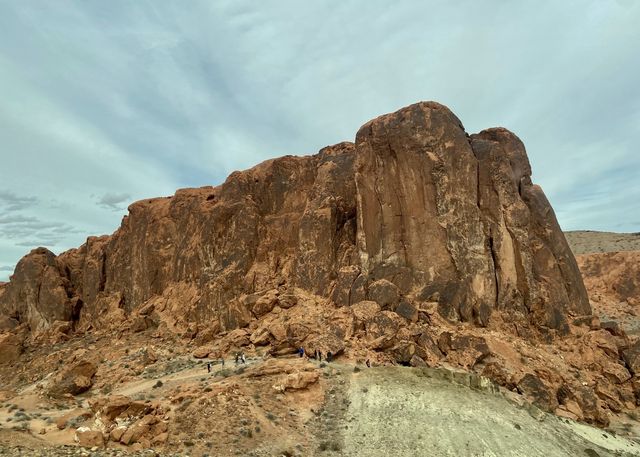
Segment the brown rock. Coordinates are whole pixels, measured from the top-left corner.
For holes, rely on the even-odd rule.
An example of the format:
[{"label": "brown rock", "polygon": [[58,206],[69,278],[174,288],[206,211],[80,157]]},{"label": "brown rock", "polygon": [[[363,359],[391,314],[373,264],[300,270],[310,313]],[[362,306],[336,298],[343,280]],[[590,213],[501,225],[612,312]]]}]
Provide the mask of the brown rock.
[{"label": "brown rock", "polygon": [[633,374],[640,374],[640,338],[634,343],[624,350],[622,352],[622,356],[629,370]]},{"label": "brown rock", "polygon": [[274,289],[269,291],[262,296],[256,300],[252,307],[252,313],[258,317],[262,316],[272,311],[275,306],[279,304],[279,299],[278,297],[279,293],[277,289]]},{"label": "brown rock", "polygon": [[376,349],[381,349],[390,348],[393,344],[400,325],[400,317],[395,313],[388,311],[382,311],[366,321],[365,326],[365,330],[367,339],[371,348]]},{"label": "brown rock", "polygon": [[604,365],[602,369],[602,374],[612,382],[616,384],[622,384],[631,379],[631,375],[625,367],[619,363],[615,362],[609,362]]},{"label": "brown rock", "polygon": [[151,442],[152,445],[161,445],[165,443],[167,441],[168,437],[168,433],[167,432],[163,432],[153,437],[153,438]]},{"label": "brown rock", "polygon": [[134,425],[129,426],[120,439],[120,443],[127,445],[133,444],[138,442],[145,434],[149,432],[150,426],[141,420],[140,420],[133,424]]},{"label": "brown rock", "polygon": [[385,279],[381,279],[374,282],[369,286],[368,296],[369,300],[374,301],[380,305],[382,309],[395,309],[399,302],[400,298],[399,290],[396,285]]},{"label": "brown rock", "polygon": [[208,346],[205,346],[197,348],[192,352],[192,357],[200,359],[208,357],[211,352],[212,352],[212,348]]},{"label": "brown rock", "polygon": [[403,299],[395,309],[395,311],[397,314],[411,322],[418,322],[419,313],[417,309],[411,304]]},{"label": "brown rock", "polygon": [[101,431],[87,429],[86,427],[82,427],[77,430],[75,435],[77,443],[81,446],[90,448],[94,447],[105,448],[105,442],[104,437]]},{"label": "brown rock", "polygon": [[110,433],[110,439],[115,442],[120,442],[121,439],[123,435],[127,430],[127,426],[116,426]]},{"label": "brown rock", "polygon": [[73,287],[64,265],[53,253],[44,248],[38,248],[33,250],[19,262],[11,279],[0,299],[0,314],[10,317],[18,318],[18,322],[26,322],[34,332],[48,328],[54,321],[69,321],[77,317],[82,303],[74,293]]},{"label": "brown rock", "polygon": [[546,385],[535,375],[529,373],[524,375],[517,384],[518,391],[531,399],[536,406],[547,412],[554,412],[558,406],[558,403],[555,391],[550,387]]},{"label": "brown rock", "polygon": [[90,361],[84,360],[74,364],[60,373],[49,383],[48,394],[55,397],[62,396],[66,394],[77,395],[89,389],[93,384],[93,378],[98,368]]},{"label": "brown rock", "polygon": [[23,341],[21,337],[14,333],[5,333],[0,335],[0,365],[15,362],[19,359],[24,349],[23,346]]},{"label": "brown rock", "polygon": [[419,353],[421,358],[426,361],[427,364],[432,367],[437,365],[444,357],[444,355],[432,338],[431,335],[424,331],[417,339],[418,348],[417,352]]},{"label": "brown rock", "polygon": [[319,378],[319,371],[315,370],[313,371],[302,371],[289,374],[281,381],[282,390],[298,390],[307,388],[308,386],[317,382]]}]

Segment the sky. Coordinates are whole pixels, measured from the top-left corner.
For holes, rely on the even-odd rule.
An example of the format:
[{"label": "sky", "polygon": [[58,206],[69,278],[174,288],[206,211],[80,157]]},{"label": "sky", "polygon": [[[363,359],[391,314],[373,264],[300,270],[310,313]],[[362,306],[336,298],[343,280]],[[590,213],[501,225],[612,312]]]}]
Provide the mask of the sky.
[{"label": "sky", "polygon": [[412,1],[391,2],[379,0],[309,2],[264,0],[258,2],[226,1],[0,0],[0,281],[6,281],[20,258],[34,247],[45,246],[57,253],[82,244],[89,235],[109,234],[118,227],[131,202],[150,197],[171,195],[179,188],[221,184],[229,173],[277,156],[313,154],[326,145],[354,139],[357,128],[370,119],[422,100],[434,100],[451,107],[470,133],[501,125],[516,133],[527,147],[535,182],[543,187],[564,229],[640,232],[640,2],[634,0]]}]

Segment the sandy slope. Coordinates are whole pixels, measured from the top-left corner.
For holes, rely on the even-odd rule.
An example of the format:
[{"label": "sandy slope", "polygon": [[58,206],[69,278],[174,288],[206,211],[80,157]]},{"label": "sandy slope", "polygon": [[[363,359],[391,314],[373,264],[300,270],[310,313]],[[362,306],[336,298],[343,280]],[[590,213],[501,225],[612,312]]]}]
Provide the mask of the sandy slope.
[{"label": "sandy slope", "polygon": [[383,368],[363,371],[353,379],[349,392],[350,406],[346,418],[349,425],[344,432],[344,455],[369,457],[394,455],[399,457],[421,455],[436,457],[453,456],[519,456],[524,457],[623,456],[640,455],[640,444],[582,424],[515,405],[500,394],[486,390],[475,389],[444,379],[443,370]]}]

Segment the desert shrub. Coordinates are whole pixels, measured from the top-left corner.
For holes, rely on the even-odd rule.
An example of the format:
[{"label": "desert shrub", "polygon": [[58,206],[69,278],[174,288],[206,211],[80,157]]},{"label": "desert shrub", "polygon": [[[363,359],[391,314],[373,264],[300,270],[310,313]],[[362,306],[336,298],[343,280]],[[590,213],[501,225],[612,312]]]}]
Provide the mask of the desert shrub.
[{"label": "desert shrub", "polygon": [[67,425],[72,428],[78,428],[79,426],[82,422],[83,421],[81,416],[78,416],[71,419],[67,422]]},{"label": "desert shrub", "polygon": [[224,378],[228,377],[232,374],[231,370],[228,369],[224,369],[217,372],[217,375],[222,377]]},{"label": "desert shrub", "polygon": [[160,380],[158,380],[153,386],[152,388],[159,388],[163,386],[163,382]]},{"label": "desert shrub", "polygon": [[361,370],[358,366],[354,366],[353,371],[354,372],[356,373],[361,371]]}]

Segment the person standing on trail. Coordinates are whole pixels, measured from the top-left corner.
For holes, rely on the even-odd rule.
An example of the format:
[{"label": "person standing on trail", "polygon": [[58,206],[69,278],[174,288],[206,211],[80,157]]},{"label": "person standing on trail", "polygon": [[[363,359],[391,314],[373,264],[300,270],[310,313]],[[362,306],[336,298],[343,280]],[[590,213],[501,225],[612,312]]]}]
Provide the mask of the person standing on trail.
[{"label": "person standing on trail", "polygon": [[367,359],[366,362],[365,361],[367,367],[370,368],[371,366],[371,364],[369,359]]},{"label": "person standing on trail", "polygon": [[326,358],[327,362],[331,362],[332,360],[332,355],[331,351],[328,351],[327,354]]},{"label": "person standing on trail", "polygon": [[207,363],[207,367],[208,373],[211,373],[211,363],[209,360]]},{"label": "person standing on trail", "polygon": [[246,360],[244,352],[242,352],[241,355],[241,362],[244,364],[246,364]]},{"label": "person standing on trail", "polygon": [[301,359],[304,355],[304,351],[303,347],[300,347],[298,350],[299,356]]},{"label": "person standing on trail", "polygon": [[225,364],[224,359],[225,358],[221,357],[220,362],[222,367],[224,367]]},{"label": "person standing on trail", "polygon": [[236,352],[235,355],[235,364],[237,365],[239,362],[240,354]]}]

